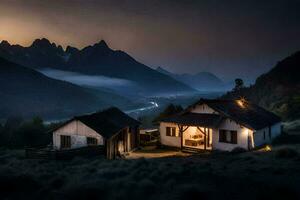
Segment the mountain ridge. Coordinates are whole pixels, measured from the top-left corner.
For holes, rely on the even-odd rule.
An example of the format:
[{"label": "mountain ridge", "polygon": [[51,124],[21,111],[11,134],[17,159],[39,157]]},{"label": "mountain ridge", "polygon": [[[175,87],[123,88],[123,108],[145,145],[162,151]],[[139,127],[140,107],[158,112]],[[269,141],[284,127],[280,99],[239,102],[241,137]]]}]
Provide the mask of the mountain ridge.
[{"label": "mountain ridge", "polygon": [[195,74],[184,73],[182,74],[178,74],[170,72],[165,69],[161,67],[157,67],[156,70],[159,72],[170,76],[177,80],[182,82],[198,90],[199,91],[222,91],[226,89],[226,85],[222,80],[212,73],[208,72],[199,72]]},{"label": "mountain ridge", "polygon": [[[14,116],[18,115],[26,118],[36,116],[47,117],[45,118],[69,117],[75,114],[80,114],[97,110],[105,107],[112,106],[114,97],[107,92],[101,92],[97,91],[97,95],[92,91],[70,83],[50,78],[32,69],[19,65],[0,57],[0,112],[1,118],[6,117]],[[109,99],[99,98],[100,94],[101,94]]]},{"label": "mountain ridge", "polygon": [[256,79],[255,84],[249,87],[245,87],[238,90],[234,90],[227,93],[221,98],[238,98],[243,97],[269,110],[274,112],[279,115],[285,120],[292,120],[300,118],[300,81],[299,76],[300,56],[300,50],[299,52],[294,53],[278,62],[270,71],[260,76]]},{"label": "mountain ridge", "polygon": [[91,75],[99,75],[127,79],[136,82],[141,88],[132,88],[133,93],[138,93],[145,94],[145,90],[151,93],[173,93],[192,92],[196,91],[187,85],[176,80],[164,74],[159,73],[155,70],[139,62],[124,51],[111,49],[104,40],[102,40],[95,44],[79,49],[69,46],[64,51],[61,46],[51,42],[47,39],[44,38],[35,40],[29,47],[23,47],[19,45],[10,45],[5,42],[0,44],[0,56],[1,56],[13,62],[36,69],[39,68],[50,68],[81,73]]}]

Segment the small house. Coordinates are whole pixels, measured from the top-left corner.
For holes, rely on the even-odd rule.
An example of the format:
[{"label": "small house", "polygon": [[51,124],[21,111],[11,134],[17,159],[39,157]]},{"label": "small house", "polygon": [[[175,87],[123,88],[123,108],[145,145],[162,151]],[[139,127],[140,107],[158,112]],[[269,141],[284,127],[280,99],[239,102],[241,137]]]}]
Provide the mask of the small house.
[{"label": "small house", "polygon": [[276,137],[281,134],[281,119],[274,114],[252,103],[242,100],[221,100],[217,99],[213,100],[201,99],[200,100],[186,109],[180,114],[161,120],[160,125],[160,136],[162,145],[176,147],[188,150],[194,149],[195,150],[221,150],[230,151],[237,147],[243,148],[249,150],[269,143]]},{"label": "small house", "polygon": [[83,147],[90,146],[100,145],[104,147],[107,158],[114,159],[118,155],[130,151],[139,146],[139,127],[140,123],[134,119],[127,115],[117,108],[113,107],[102,111],[87,115],[77,116],[71,119],[55,129],[53,132],[53,145],[54,149],[59,150],[71,149]]}]

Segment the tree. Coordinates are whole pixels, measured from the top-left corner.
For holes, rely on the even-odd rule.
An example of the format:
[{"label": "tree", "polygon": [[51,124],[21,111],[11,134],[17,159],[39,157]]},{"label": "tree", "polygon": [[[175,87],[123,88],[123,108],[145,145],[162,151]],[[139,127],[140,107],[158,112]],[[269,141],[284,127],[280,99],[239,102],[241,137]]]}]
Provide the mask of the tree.
[{"label": "tree", "polygon": [[235,86],[233,90],[236,91],[237,91],[244,87],[244,81],[242,79],[238,78],[236,79],[235,80]]}]

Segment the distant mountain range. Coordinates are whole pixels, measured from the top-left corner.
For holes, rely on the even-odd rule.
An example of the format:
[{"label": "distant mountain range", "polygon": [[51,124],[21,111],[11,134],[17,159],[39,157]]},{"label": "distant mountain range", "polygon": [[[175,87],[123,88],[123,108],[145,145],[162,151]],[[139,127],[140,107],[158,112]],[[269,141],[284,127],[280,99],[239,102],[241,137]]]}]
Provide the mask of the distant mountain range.
[{"label": "distant mountain range", "polygon": [[170,94],[194,92],[195,90],[185,84],[180,82],[169,76],[158,72],[137,61],[126,53],[122,51],[110,49],[104,40],[92,46],[88,46],[80,50],[76,48],[68,46],[65,51],[60,45],[57,45],[44,38],[35,40],[30,47],[23,47],[19,45],[11,45],[6,41],[2,41],[0,44],[0,56],[18,64],[39,70],[44,68],[61,70],[63,71],[80,73],[84,75],[103,76],[111,78],[116,78],[129,81],[133,84],[118,88],[111,88],[120,94],[125,95],[128,93],[136,95]]},{"label": "distant mountain range", "polygon": [[129,106],[130,102],[122,97],[108,92],[100,91],[95,92],[64,81],[56,80],[48,77],[32,69],[24,67],[18,64],[13,63],[0,57],[0,118],[4,118],[12,116],[21,116],[25,118],[36,116],[51,118],[56,118],[70,116],[80,113],[90,112],[109,106],[114,105],[121,106],[123,104]]},{"label": "distant mountain range", "polygon": [[156,70],[161,73],[169,76],[172,77],[177,80],[184,83],[189,86],[199,91],[223,91],[227,90],[232,87],[226,83],[225,83],[219,78],[215,75],[211,73],[207,72],[200,72],[196,74],[186,74],[188,73],[182,74],[178,74],[172,73],[168,71],[161,67],[158,67]]},{"label": "distant mountain range", "polygon": [[300,77],[299,71],[300,61],[300,51],[299,51],[277,63],[275,67],[271,69],[268,73],[262,75],[257,78],[255,84],[249,87],[246,87],[236,91],[232,91],[223,96],[223,98],[237,98],[244,97],[249,100],[254,102],[278,114],[285,120],[291,120],[300,118]]}]

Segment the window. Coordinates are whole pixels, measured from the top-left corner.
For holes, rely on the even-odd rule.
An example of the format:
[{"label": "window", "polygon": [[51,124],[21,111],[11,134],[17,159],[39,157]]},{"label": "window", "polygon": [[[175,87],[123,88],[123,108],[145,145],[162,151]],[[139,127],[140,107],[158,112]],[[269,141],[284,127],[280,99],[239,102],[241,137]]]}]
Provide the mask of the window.
[{"label": "window", "polygon": [[169,136],[176,137],[176,128],[174,127],[166,127],[166,136]]},{"label": "window", "polygon": [[97,145],[97,139],[92,137],[87,137],[87,144],[88,146],[92,146]]},{"label": "window", "polygon": [[237,131],[221,130],[219,130],[219,142],[228,143],[237,144]]},{"label": "window", "polygon": [[61,142],[61,148],[71,148],[71,137],[69,136],[62,135],[60,136]]}]

